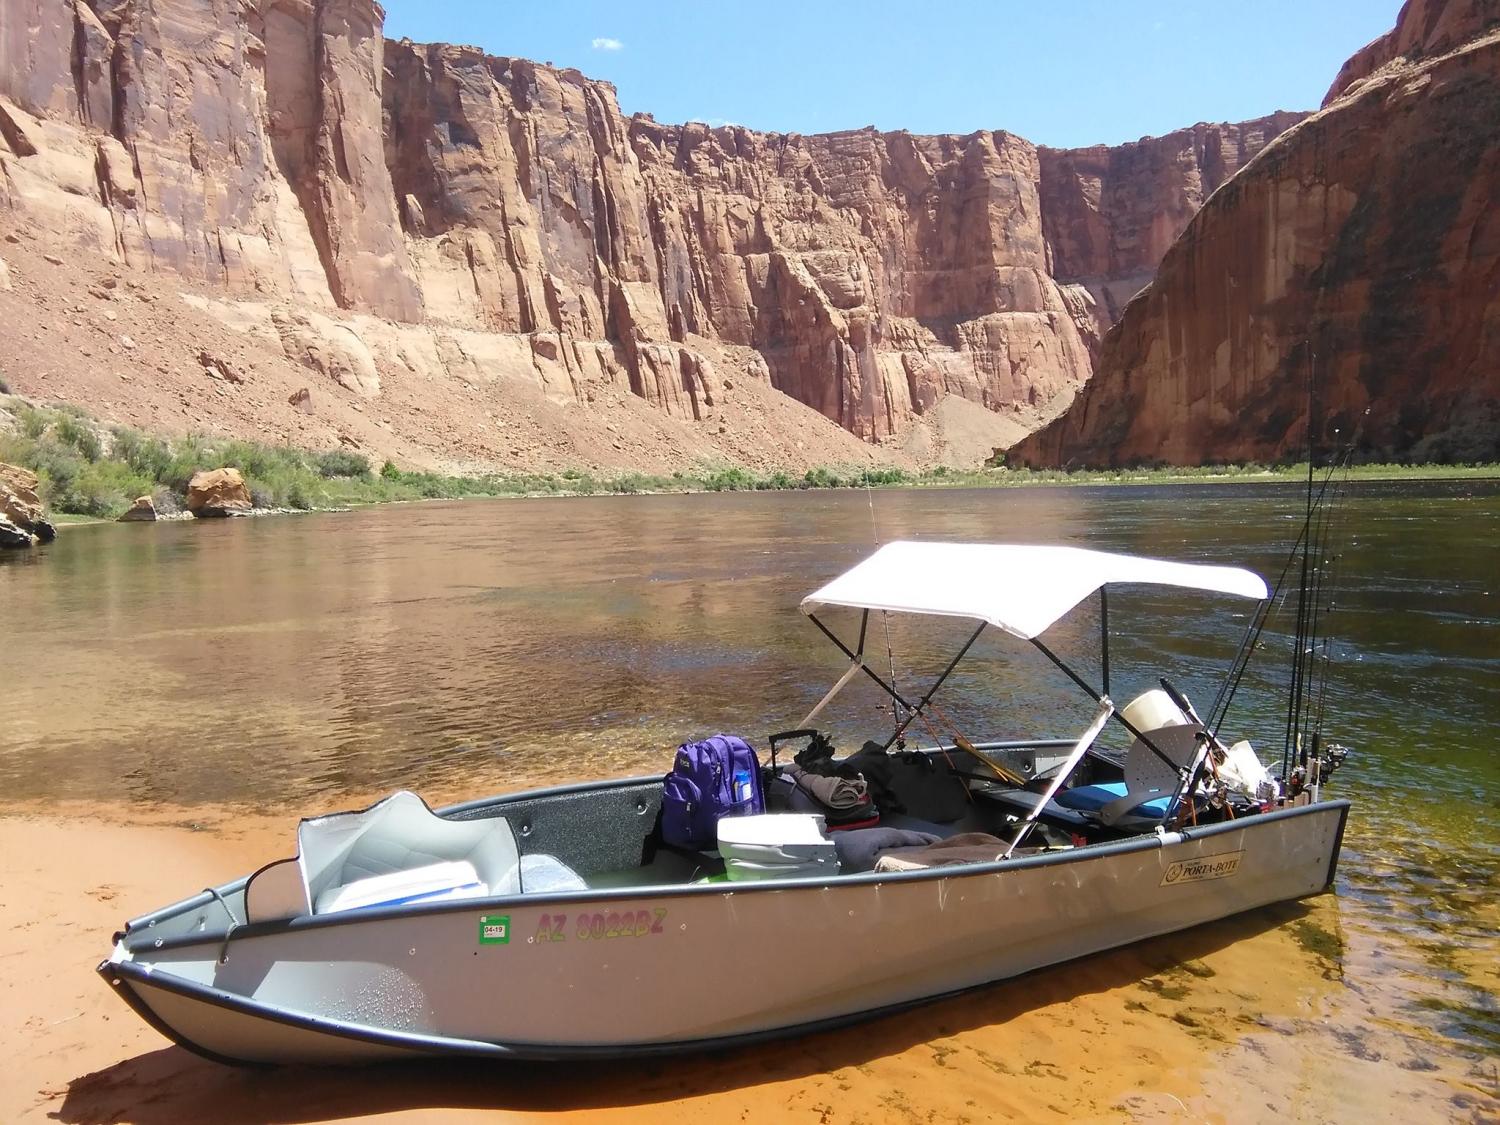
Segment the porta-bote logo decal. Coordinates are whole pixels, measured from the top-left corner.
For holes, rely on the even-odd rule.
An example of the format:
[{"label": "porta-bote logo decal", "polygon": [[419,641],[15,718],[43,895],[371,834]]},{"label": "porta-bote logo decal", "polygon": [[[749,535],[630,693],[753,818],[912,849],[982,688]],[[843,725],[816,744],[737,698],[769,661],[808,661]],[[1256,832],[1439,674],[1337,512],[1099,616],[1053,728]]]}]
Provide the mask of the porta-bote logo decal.
[{"label": "porta-bote logo decal", "polygon": [[1193,859],[1174,862],[1167,868],[1159,885],[1166,886],[1231,877],[1236,874],[1243,855],[1243,850],[1214,854]]},{"label": "porta-bote logo decal", "polygon": [[510,916],[482,916],[479,922],[479,943],[485,945],[504,945],[509,943],[510,931]]}]

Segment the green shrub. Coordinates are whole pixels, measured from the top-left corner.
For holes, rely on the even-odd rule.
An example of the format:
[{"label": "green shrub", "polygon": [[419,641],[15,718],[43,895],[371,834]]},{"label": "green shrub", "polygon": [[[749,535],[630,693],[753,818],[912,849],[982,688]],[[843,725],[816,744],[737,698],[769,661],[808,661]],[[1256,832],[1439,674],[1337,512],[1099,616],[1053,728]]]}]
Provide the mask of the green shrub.
[{"label": "green shrub", "polygon": [[63,510],[61,498],[70,495],[74,483],[83,471],[87,463],[70,447],[62,445],[49,437],[32,443],[31,453],[23,464],[38,474],[42,496],[46,502]]},{"label": "green shrub", "polygon": [[403,475],[400,469],[391,460],[386,460],[383,464],[380,471],[380,476],[384,479],[390,481],[399,481]]},{"label": "green shrub", "polygon": [[284,499],[286,506],[299,510],[309,510],[317,505],[317,495],[306,479],[300,476],[294,476],[286,490]]},{"label": "green shrub", "polygon": [[122,460],[137,472],[155,481],[165,480],[172,462],[172,453],[166,442],[129,428],[119,427],[114,430],[113,458]]},{"label": "green shrub", "polygon": [[124,511],[135,498],[151,491],[151,482],[122,462],[103,460],[92,463],[79,461],[77,472],[63,484],[53,480],[51,503],[57,511],[101,518],[113,517]]},{"label": "green shrub", "polygon": [[34,439],[40,438],[51,425],[51,419],[43,412],[28,406],[23,406],[16,413],[16,417],[25,436]]},{"label": "green shrub", "polygon": [[3,376],[0,376],[0,394],[10,394],[11,392],[8,383]]},{"label": "green shrub", "polygon": [[169,462],[157,478],[180,494],[186,494],[188,484],[194,474],[202,469],[219,467],[214,461],[214,455],[200,435],[188,435],[177,440],[171,445]]},{"label": "green shrub", "polygon": [[736,467],[713,470],[704,481],[704,487],[711,492],[753,489],[755,485],[755,479],[743,469]]},{"label": "green shrub", "polygon": [[102,446],[98,433],[88,421],[70,412],[59,414],[52,430],[59,441],[74,448],[88,462],[97,462],[102,455]]},{"label": "green shrub", "polygon": [[818,467],[807,471],[803,478],[810,487],[819,488],[830,488],[839,487],[844,483],[839,476],[827,468],[823,467]]},{"label": "green shrub", "polygon": [[339,449],[318,455],[316,462],[317,471],[325,478],[346,478],[367,479],[371,473],[368,458],[352,451]]}]

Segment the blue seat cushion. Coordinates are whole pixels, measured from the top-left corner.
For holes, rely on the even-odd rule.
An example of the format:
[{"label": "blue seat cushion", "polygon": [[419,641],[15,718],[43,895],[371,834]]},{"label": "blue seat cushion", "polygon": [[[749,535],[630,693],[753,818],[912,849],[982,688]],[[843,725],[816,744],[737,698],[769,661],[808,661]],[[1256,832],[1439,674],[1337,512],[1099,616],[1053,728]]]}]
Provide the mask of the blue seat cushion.
[{"label": "blue seat cushion", "polygon": [[[1122,782],[1108,782],[1063,790],[1056,795],[1055,802],[1066,808],[1084,811],[1097,811],[1110,802],[1126,795],[1128,787]],[[1160,819],[1166,816],[1172,797],[1168,795],[1145,801],[1131,810],[1129,815]]]}]

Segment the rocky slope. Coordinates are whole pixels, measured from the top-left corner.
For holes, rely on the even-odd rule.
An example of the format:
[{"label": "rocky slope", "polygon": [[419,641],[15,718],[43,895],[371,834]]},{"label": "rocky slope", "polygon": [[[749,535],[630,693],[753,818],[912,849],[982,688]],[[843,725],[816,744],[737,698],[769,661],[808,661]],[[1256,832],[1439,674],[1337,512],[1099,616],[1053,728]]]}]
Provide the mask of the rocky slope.
[{"label": "rocky slope", "polygon": [[[0,220],[36,243],[66,242],[66,257],[182,281],[198,313],[221,320],[356,399],[415,393],[458,409],[477,387],[568,413],[581,443],[611,457],[604,421],[627,396],[671,420],[668,460],[744,449],[791,464],[806,458],[792,442],[741,433],[731,400],[750,394],[773,415],[805,405],[896,459],[965,461],[984,445],[1011,440],[1062,405],[1092,372],[1101,336],[1206,196],[1301,115],[1281,114],[1241,125],[1205,125],[1114,149],[1046,150],[1004,132],[928,137],[868,130],[812,137],[623,117],[611,87],[573,72],[460,47],[384,41],[381,9],[370,0],[0,0]],[[514,443],[481,434],[458,450],[433,433],[437,459],[510,462]],[[30,386],[22,363],[18,389],[67,397],[70,385]]]},{"label": "rocky slope", "polygon": [[1282,135],[1209,200],[1165,256],[1153,284],[1132,302],[1102,346],[1098,372],[1063,417],[1009,449],[1009,463],[1052,466],[1266,459],[1305,450],[1310,391],[1319,443],[1354,440],[1363,456],[1461,460],[1500,459],[1500,220],[1493,203],[1500,194],[1500,5],[1491,0],[1410,0],[1394,30],[1346,63],[1323,110]]}]

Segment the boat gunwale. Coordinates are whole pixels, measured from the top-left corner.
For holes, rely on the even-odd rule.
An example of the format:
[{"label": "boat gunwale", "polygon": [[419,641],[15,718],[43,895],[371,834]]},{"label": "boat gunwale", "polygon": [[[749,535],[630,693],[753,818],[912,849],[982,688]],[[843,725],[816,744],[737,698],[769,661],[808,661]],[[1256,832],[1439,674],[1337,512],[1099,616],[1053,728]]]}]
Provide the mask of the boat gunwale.
[{"label": "boat gunwale", "polygon": [[[1017,870],[1074,863],[1156,849],[1324,811],[1338,810],[1339,820],[1323,890],[1332,883],[1351,800],[1339,797],[1215,823],[996,861],[948,865],[898,872],[869,872],[735,883],[666,884],[536,893],[524,893],[306,915],[235,924],[224,929],[196,931],[186,935],[157,939],[149,934],[155,924],[217,901],[218,896],[241,889],[250,875],[130,921],[115,939],[132,956],[205,945],[229,946],[238,941],[309,930],[478,911],[493,912],[532,906],[543,907],[685,897],[766,893],[789,890],[855,888],[894,883],[980,878]],[[656,779],[648,777],[585,783],[483,799],[444,809],[440,813],[498,806],[543,794],[631,786]]]}]

